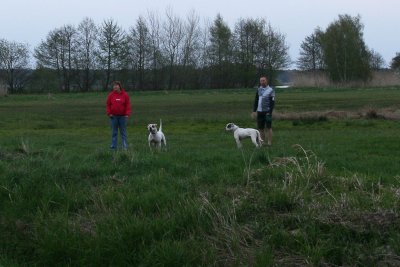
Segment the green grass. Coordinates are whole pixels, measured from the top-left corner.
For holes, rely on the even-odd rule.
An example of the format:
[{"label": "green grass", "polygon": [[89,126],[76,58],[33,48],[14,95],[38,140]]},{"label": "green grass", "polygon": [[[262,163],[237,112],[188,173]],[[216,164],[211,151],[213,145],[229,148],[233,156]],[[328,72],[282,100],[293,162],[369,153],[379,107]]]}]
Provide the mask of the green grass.
[{"label": "green grass", "polygon": [[[380,119],[353,118],[337,119],[323,115],[328,111],[341,111],[356,114],[369,109],[399,111],[400,88],[358,89],[303,89],[277,90],[276,114],[290,114],[284,119],[274,120],[274,143],[272,147],[255,150],[249,140],[244,140],[244,150],[236,149],[232,135],[223,130],[227,122],[234,122],[243,127],[254,127],[256,123],[249,118],[255,90],[188,91],[178,92],[130,92],[133,113],[128,126],[129,151],[109,152],[110,133],[109,122],[105,115],[105,93],[44,95],[20,95],[0,98],[0,266],[246,266],[353,265],[368,266],[400,264],[399,204],[400,200],[400,162],[399,121]],[[147,123],[157,123],[161,117],[168,144],[167,151],[150,153],[147,144]],[[292,114],[306,114],[311,112],[318,115],[291,118]]]}]

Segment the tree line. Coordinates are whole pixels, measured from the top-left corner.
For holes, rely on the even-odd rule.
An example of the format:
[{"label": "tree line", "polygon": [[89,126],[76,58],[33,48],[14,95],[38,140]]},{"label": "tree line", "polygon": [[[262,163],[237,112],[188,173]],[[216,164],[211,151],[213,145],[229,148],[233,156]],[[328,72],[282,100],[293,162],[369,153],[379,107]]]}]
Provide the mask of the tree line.
[{"label": "tree line", "polygon": [[[279,71],[288,68],[294,63],[289,56],[286,36],[275,28],[263,18],[253,18],[239,19],[231,29],[219,13],[212,22],[202,22],[199,16],[193,11],[184,18],[177,16],[171,9],[167,9],[163,18],[152,12],[138,18],[133,26],[126,31],[113,19],[104,20],[99,26],[90,18],[84,18],[77,26],[67,25],[51,30],[31,53],[29,45],[0,39],[0,77],[7,86],[10,93],[29,91],[48,91],[57,90],[63,92],[80,91],[107,90],[112,80],[122,80],[127,90],[147,90],[252,87],[256,85],[260,75],[268,75],[271,81],[275,80]],[[334,82],[345,82],[355,80],[368,80],[372,69],[380,69],[384,64],[383,58],[376,52],[367,47],[363,39],[363,27],[360,16],[340,15],[338,19],[331,23],[324,32],[319,27],[301,43],[299,59],[295,62],[299,69],[307,71],[327,71]],[[391,63],[393,68],[399,68],[400,55],[398,53]],[[27,68],[31,55],[35,61],[35,68]]]},{"label": "tree line", "polygon": [[[298,69],[309,71],[318,71],[325,70],[333,82],[344,83],[352,81],[368,81],[371,77],[371,71],[383,68],[385,64],[383,57],[377,52],[368,48],[363,39],[363,26],[360,16],[352,17],[349,15],[339,15],[339,18],[330,24],[324,32],[321,28],[316,28],[313,33],[305,38],[301,45],[300,55],[297,63]],[[393,59],[392,68],[395,68],[395,59]]]}]

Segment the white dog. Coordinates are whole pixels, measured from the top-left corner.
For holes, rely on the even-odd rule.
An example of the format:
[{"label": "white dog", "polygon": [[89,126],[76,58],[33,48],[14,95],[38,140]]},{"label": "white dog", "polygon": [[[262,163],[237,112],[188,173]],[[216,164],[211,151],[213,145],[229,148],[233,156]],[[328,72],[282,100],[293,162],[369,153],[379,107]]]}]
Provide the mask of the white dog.
[{"label": "white dog", "polygon": [[148,124],[147,128],[149,132],[148,141],[150,149],[151,149],[151,145],[152,145],[160,150],[163,143],[164,147],[166,147],[166,140],[165,136],[162,131],[162,122],[160,118],[160,127],[158,131],[157,128],[157,124]]},{"label": "white dog", "polygon": [[236,142],[238,148],[242,148],[241,140],[245,138],[250,137],[254,145],[258,148],[262,146],[262,144],[263,140],[261,139],[259,131],[255,129],[249,128],[241,128],[236,125],[233,123],[228,123],[226,126],[226,131],[232,131],[234,134],[234,138]]}]

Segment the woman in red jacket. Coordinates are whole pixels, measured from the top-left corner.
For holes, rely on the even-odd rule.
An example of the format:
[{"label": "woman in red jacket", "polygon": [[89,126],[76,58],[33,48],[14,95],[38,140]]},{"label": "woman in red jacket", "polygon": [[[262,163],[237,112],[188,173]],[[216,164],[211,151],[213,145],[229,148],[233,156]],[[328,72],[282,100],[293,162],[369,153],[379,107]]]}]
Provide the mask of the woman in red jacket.
[{"label": "woman in red jacket", "polygon": [[127,142],[127,138],[126,127],[128,118],[131,113],[131,109],[130,100],[129,96],[123,88],[121,82],[117,81],[113,81],[113,90],[109,94],[107,98],[106,107],[106,111],[111,120],[112,136],[111,149],[117,149],[118,128],[119,129],[121,137],[123,149],[127,149],[128,145]]}]

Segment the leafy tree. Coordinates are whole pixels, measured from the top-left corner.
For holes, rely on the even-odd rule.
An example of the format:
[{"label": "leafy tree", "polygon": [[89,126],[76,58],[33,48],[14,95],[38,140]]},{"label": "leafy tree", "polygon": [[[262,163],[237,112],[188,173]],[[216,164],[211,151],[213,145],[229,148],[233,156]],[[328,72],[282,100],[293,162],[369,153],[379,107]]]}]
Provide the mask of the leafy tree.
[{"label": "leafy tree", "polygon": [[278,71],[288,67],[291,65],[291,60],[288,51],[289,47],[286,43],[285,39],[285,35],[274,29],[271,24],[264,21],[263,30],[260,40],[259,47],[260,53],[257,60],[259,65],[259,72],[263,74],[267,74],[271,83],[275,82],[276,76]]},{"label": "leafy tree", "polygon": [[237,72],[237,76],[241,77],[240,81],[244,86],[248,87],[252,87],[258,80],[256,76],[257,72],[256,65],[256,60],[259,52],[259,48],[260,40],[263,34],[263,29],[265,21],[261,19],[241,19],[235,24],[234,39],[234,46],[235,60],[238,65]]},{"label": "leafy tree", "polygon": [[376,50],[371,49],[369,52],[370,56],[370,61],[369,59],[370,64],[370,68],[373,70],[379,70],[383,68],[385,64],[385,62],[382,56],[382,55],[375,51]]},{"label": "leafy tree", "polygon": [[229,69],[232,61],[232,33],[229,27],[223,20],[222,16],[219,13],[210,28],[210,37],[209,54],[211,65],[214,70],[213,74],[213,79],[214,81],[212,87],[221,88],[228,87],[230,83],[229,82],[230,75],[228,75],[230,71]]},{"label": "leafy tree", "polygon": [[315,71],[324,69],[325,67],[323,59],[322,38],[322,33],[321,29],[317,28],[311,35],[306,37],[304,41],[302,42],[300,52],[300,56],[297,62],[297,67],[301,70]]},{"label": "leafy tree", "polygon": [[254,64],[257,55],[258,45],[261,37],[263,33],[263,28],[265,21],[257,19],[240,19],[236,24],[234,33],[235,43],[235,51],[236,57],[238,62],[243,63]]},{"label": "leafy tree", "polygon": [[27,67],[29,59],[30,54],[29,50],[28,45],[23,43],[11,42],[4,39],[0,39],[0,70],[4,70],[6,75],[5,79],[9,89],[9,93],[13,93],[17,90],[21,90],[24,86],[26,82],[27,78]]},{"label": "leafy tree", "polygon": [[396,53],[396,56],[392,59],[391,64],[391,68],[396,71],[399,72],[400,72],[400,53]]},{"label": "leafy tree", "polygon": [[367,81],[371,77],[370,62],[370,55],[363,39],[363,25],[360,16],[352,17],[349,15],[339,15],[339,19],[330,24],[322,36],[322,41],[324,60],[329,74],[332,81],[337,82],[347,82],[357,80]]},{"label": "leafy tree", "polygon": [[286,43],[284,35],[275,29],[263,19],[242,19],[235,25],[234,38],[234,42],[235,62],[237,71],[235,76],[241,77],[241,79],[238,83],[248,87],[253,86],[258,81],[257,74],[265,74],[269,77],[271,84],[275,79],[278,71],[290,66],[291,62],[288,51],[289,47]]},{"label": "leafy tree", "polygon": [[219,13],[210,29],[210,56],[213,63],[219,65],[224,62],[228,62],[231,60],[232,42],[232,33],[229,27],[223,20],[222,16]]}]

